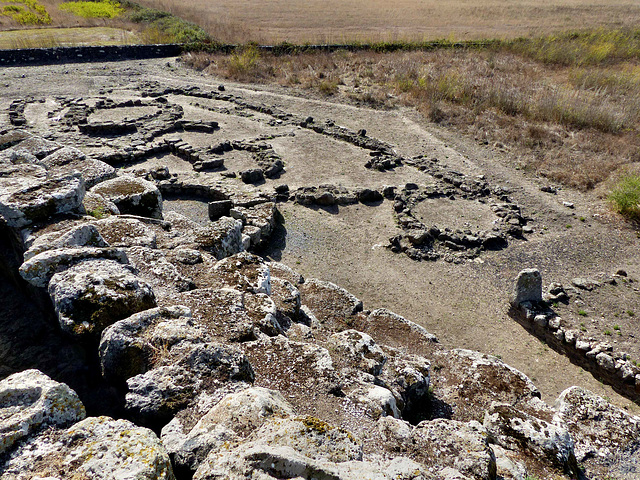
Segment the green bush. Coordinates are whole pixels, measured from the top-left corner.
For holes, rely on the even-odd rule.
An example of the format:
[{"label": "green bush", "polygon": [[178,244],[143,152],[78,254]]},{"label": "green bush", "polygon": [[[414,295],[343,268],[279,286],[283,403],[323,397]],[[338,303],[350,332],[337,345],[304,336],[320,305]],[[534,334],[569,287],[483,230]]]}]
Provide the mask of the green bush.
[{"label": "green bush", "polygon": [[620,180],[612,190],[609,195],[609,199],[616,211],[629,219],[640,220],[640,175],[630,175]]},{"label": "green bush", "polygon": [[[51,23],[51,18],[45,7],[35,0],[10,0],[11,3],[25,5],[25,7],[17,5],[7,5],[0,9],[0,16],[7,16],[12,18],[18,23],[22,25],[47,25]],[[3,3],[8,3],[9,0],[0,0]]]}]

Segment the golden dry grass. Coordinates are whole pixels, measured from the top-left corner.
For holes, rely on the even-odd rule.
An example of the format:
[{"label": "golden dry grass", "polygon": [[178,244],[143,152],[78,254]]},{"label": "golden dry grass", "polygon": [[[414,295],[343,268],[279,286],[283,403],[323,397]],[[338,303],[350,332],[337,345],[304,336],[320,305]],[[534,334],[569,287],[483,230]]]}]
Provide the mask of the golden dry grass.
[{"label": "golden dry grass", "polygon": [[222,42],[243,43],[254,41],[261,43],[278,43],[282,41],[297,43],[313,42],[386,41],[392,40],[418,41],[442,38],[468,39],[491,38],[512,38],[522,36],[537,35],[558,31],[598,27],[621,27],[638,25],[640,18],[640,4],[633,0],[514,0],[508,2],[496,0],[400,0],[393,2],[386,0],[307,0],[303,1],[277,0],[266,2],[259,0],[230,0],[179,2],[175,0],[141,0],[139,4],[168,11],[200,25],[215,39]]},{"label": "golden dry grass", "polygon": [[70,28],[44,28],[33,30],[20,30],[0,31],[0,49],[33,48],[44,48],[56,46],[105,45],[124,45],[140,43],[140,38],[133,32],[117,28],[107,27],[74,27]]},{"label": "golden dry grass", "polygon": [[478,142],[509,149],[520,167],[534,170],[552,180],[583,189],[592,189],[626,165],[640,161],[640,68],[633,58],[589,66],[549,64],[505,47],[480,50],[446,50],[385,53],[358,52],[313,53],[279,56],[259,53],[249,46],[232,55],[189,54],[185,60],[194,68],[235,80],[279,84],[378,108],[390,108],[401,105],[414,106],[433,121],[473,138]]}]

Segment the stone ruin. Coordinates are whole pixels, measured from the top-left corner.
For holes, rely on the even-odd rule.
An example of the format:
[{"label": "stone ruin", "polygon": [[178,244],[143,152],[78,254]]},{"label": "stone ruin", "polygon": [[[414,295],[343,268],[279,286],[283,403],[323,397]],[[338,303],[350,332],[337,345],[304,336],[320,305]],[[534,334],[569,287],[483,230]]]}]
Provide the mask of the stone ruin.
[{"label": "stone ruin", "polygon": [[[637,479],[639,419],[576,386],[563,392],[550,407],[530,379],[496,357],[462,349],[447,349],[422,327],[390,311],[369,306],[336,284],[303,276],[284,264],[263,259],[255,253],[272,235],[279,219],[278,201],[323,206],[391,200],[404,234],[391,240],[389,247],[417,259],[464,261],[526,233],[527,220],[503,190],[439,167],[434,159],[400,157],[391,146],[358,132],[255,104],[224,93],[143,84],[144,99],[126,105],[106,100],[60,99],[60,137],[53,141],[19,129],[24,108],[11,106],[14,127],[0,135],[0,210],[3,231],[11,244],[16,284],[51,312],[59,330],[99,366],[100,385],[114,393],[120,416],[88,416],[82,399],[67,386],[32,368],[0,380],[0,470],[4,478],[233,479],[453,479],[603,478]],[[430,185],[355,190],[329,184],[291,189],[279,184],[272,193],[238,190],[176,174],[163,167],[123,173],[122,165],[169,151],[192,164],[195,172],[222,168],[227,154],[247,151],[260,174],[238,172],[244,184],[286,174],[286,162],[265,139],[222,142],[208,148],[192,147],[177,135],[186,131],[212,132],[220,126],[202,121],[184,121],[180,106],[165,101],[170,93],[225,102],[229,114],[261,113],[265,123],[295,125],[372,152],[366,167],[384,170],[405,163],[430,172],[437,181]],[[421,202],[462,198],[499,218],[492,230],[439,229],[422,222],[419,212]],[[203,222],[164,208],[163,196],[191,194],[207,201],[209,221]],[[141,121],[90,121],[91,113],[113,107],[142,108]],[[514,302],[521,307],[537,292],[537,282],[523,283]]]}]

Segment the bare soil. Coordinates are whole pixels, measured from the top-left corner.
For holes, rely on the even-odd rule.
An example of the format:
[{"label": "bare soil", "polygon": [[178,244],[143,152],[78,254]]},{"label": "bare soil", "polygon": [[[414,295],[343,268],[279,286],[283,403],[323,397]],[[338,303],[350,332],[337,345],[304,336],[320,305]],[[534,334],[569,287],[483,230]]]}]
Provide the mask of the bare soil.
[{"label": "bare soil", "polygon": [[[483,175],[489,185],[509,188],[509,197],[520,205],[533,231],[520,239],[510,239],[507,249],[482,253],[478,258],[458,263],[442,261],[418,262],[384,248],[400,230],[393,217],[393,202],[387,200],[374,205],[361,204],[313,209],[290,202],[278,204],[286,222],[264,255],[289,265],[306,276],[335,282],[363,300],[365,309],[385,307],[424,326],[447,346],[466,348],[494,354],[531,377],[550,403],[565,388],[578,384],[636,413],[639,408],[530,335],[508,316],[508,300],[514,279],[522,268],[539,267],[545,284],[557,281],[570,286],[572,278],[611,275],[622,267],[631,279],[640,278],[640,260],[637,234],[594,195],[565,188],[552,195],[539,190],[548,182],[513,166],[517,163],[508,153],[435,125],[410,108],[400,108],[384,111],[310,98],[292,89],[225,83],[227,93],[321,121],[329,119],[354,131],[367,129],[367,135],[389,143],[403,156],[426,155],[437,158],[447,169],[471,176]],[[292,188],[330,183],[350,187],[402,186],[408,182],[427,184],[433,178],[407,165],[385,173],[365,169],[366,152],[352,145],[290,125],[268,124],[262,116],[223,115],[192,106],[193,98],[170,97],[185,108],[187,120],[198,118],[220,121],[220,129],[212,134],[183,134],[184,139],[196,146],[214,144],[226,139],[251,139],[263,134],[293,133],[267,140],[284,160],[286,171],[280,178],[252,188],[218,173],[176,173],[239,189],[270,192],[284,182]],[[184,69],[173,59],[113,63],[16,68],[4,68],[0,73],[0,129],[9,127],[8,109],[12,99],[30,97],[97,97],[100,89],[110,98],[140,98],[140,82],[156,81],[165,86],[197,86],[205,90],[216,90],[220,80]],[[631,309],[637,314],[620,320],[622,335],[633,332],[640,308],[636,307],[637,292],[625,284],[616,290],[603,287],[582,298],[591,317],[613,319]],[[441,227],[484,226],[492,222],[492,214],[484,206],[468,201],[442,201],[420,206],[420,215]],[[89,141],[74,130],[61,129],[52,118],[46,122],[27,118],[29,130],[81,148],[90,155],[97,140]],[[202,215],[202,208],[169,200],[164,208]],[[640,359],[640,342],[626,335],[624,348]],[[597,294],[608,301],[595,301]],[[562,204],[572,201],[574,209]]]}]

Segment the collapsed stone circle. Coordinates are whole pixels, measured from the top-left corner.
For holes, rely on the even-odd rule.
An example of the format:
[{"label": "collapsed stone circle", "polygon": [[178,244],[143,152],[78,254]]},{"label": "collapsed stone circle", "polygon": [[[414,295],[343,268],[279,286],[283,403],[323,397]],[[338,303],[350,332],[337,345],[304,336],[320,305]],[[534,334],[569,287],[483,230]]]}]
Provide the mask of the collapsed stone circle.
[{"label": "collapsed stone circle", "polygon": [[[104,381],[120,392],[126,419],[88,417],[75,392],[37,371],[20,372],[0,381],[0,470],[6,478],[68,478],[72,472],[97,478],[222,479],[264,478],[401,479],[514,479],[571,476],[616,474],[631,479],[638,462],[636,444],[640,421],[589,392],[574,387],[562,393],[553,407],[544,403],[531,380],[496,357],[462,349],[448,350],[422,327],[385,309],[373,309],[336,284],[304,277],[287,266],[255,255],[273,234],[279,221],[278,202],[293,201],[307,206],[330,207],[361,202],[385,207],[390,202],[404,234],[389,241],[391,249],[417,259],[464,261],[525,234],[527,221],[506,191],[439,166],[433,159],[401,157],[390,144],[334,124],[299,116],[219,91],[169,87],[144,81],[138,100],[112,101],[103,90],[96,99],[59,98],[59,130],[46,139],[31,133],[20,120],[28,100],[11,107],[14,128],[0,132],[0,216],[13,233],[24,261],[18,272],[30,291],[50,298],[59,327],[99,361]],[[350,189],[337,185],[313,185],[290,190],[286,184],[275,185],[272,193],[238,188],[194,176],[198,172],[224,168],[224,156],[229,148],[251,152],[265,182],[286,174],[286,159],[265,138],[215,143],[204,150],[192,147],[175,132],[217,133],[219,124],[184,120],[184,109],[170,100],[172,95],[225,102],[225,115],[263,115],[255,120],[271,125],[299,127],[372,152],[365,167],[385,171],[405,164],[426,172],[433,181],[424,185],[389,186],[379,189]],[[414,208],[428,198],[453,198],[488,204],[496,218],[491,231],[466,231],[429,226],[419,220]],[[163,207],[166,196],[189,194],[208,204],[209,221],[203,223]],[[183,175],[164,167],[122,172],[129,165],[168,151],[192,164],[194,174]],[[90,113],[145,106],[157,110],[134,121],[89,122]]]}]

